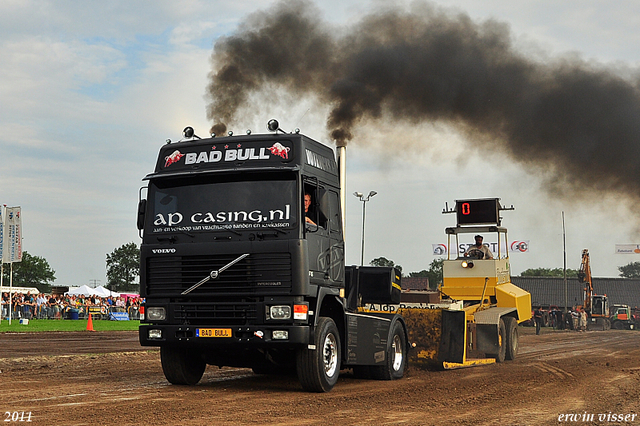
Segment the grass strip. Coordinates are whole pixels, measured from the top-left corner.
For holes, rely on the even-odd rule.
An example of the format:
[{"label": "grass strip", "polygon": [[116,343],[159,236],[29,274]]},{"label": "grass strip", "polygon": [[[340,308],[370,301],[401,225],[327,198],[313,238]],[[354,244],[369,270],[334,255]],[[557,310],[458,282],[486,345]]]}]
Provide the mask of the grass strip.
[{"label": "grass strip", "polygon": [[[20,324],[18,320],[13,320],[10,326],[8,320],[3,319],[0,325],[0,333],[5,332],[39,332],[62,331],[83,331],[87,329],[88,320],[58,320],[36,319],[29,320],[29,324]],[[92,321],[94,331],[130,331],[137,330],[141,322],[137,320],[123,321],[97,320]]]}]

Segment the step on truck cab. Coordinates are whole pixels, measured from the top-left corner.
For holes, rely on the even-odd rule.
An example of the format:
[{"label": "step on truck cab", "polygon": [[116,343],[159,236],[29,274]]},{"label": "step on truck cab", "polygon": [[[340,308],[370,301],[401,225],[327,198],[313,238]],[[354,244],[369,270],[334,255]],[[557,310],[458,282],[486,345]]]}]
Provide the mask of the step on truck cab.
[{"label": "step on truck cab", "polygon": [[373,378],[402,378],[406,364],[407,339],[405,326],[401,316],[391,313],[367,314],[356,311],[365,287],[365,297],[391,302],[400,294],[399,274],[392,268],[345,268],[340,179],[333,149],[297,132],[283,133],[274,119],[269,125],[270,134],[198,138],[190,127],[184,130],[184,140],[176,143],[167,142],[160,150],[154,171],[146,176],[147,186],[141,189],[138,213],[138,228],[141,234],[141,296],[145,298],[145,317],[139,329],[140,343],[145,346],[159,346],[163,371],[168,381],[174,384],[195,385],[203,375],[206,365],[248,367],[258,374],[296,372],[304,390],[323,392],[333,387],[342,368],[352,368]]}]

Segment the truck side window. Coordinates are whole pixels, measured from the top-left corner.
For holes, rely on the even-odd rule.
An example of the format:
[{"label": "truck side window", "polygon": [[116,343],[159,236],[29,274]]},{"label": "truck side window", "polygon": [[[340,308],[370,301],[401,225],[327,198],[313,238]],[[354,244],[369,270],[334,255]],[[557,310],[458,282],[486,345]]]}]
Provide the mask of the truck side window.
[{"label": "truck side window", "polygon": [[327,228],[327,219],[318,208],[316,188],[310,185],[305,185],[304,189],[303,202],[305,222],[307,224],[325,229]]},{"label": "truck side window", "polygon": [[317,216],[318,215],[314,214],[315,208],[313,201],[314,197],[311,194],[311,190],[305,190],[304,197],[304,211],[305,223],[312,225],[317,225]]},{"label": "truck side window", "polygon": [[329,220],[331,229],[333,231],[341,231],[341,216],[339,206],[339,197],[337,193],[333,191],[329,191],[328,194],[329,198],[330,212],[330,216]]}]

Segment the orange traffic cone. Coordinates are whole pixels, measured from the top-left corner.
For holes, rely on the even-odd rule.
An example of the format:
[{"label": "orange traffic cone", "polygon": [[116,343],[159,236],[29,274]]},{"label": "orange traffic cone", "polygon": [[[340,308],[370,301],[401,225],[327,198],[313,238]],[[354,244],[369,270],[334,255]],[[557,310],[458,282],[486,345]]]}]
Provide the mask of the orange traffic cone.
[{"label": "orange traffic cone", "polygon": [[93,328],[92,316],[93,315],[89,314],[87,326],[86,330],[89,331],[96,331]]}]

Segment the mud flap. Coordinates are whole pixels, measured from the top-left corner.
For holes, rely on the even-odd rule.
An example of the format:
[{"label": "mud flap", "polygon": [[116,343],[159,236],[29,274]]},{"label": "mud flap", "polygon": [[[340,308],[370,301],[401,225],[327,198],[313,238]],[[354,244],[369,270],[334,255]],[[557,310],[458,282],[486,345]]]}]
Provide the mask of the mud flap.
[{"label": "mud flap", "polygon": [[442,310],[442,339],[441,337],[438,361],[443,362],[463,363],[465,351],[466,313],[462,311],[456,311]]},{"label": "mud flap", "polygon": [[502,317],[515,311],[517,308],[509,307],[494,307],[482,311],[476,312],[474,316],[476,324],[476,338],[477,350],[488,355],[497,355],[500,351],[499,338],[500,322]]},{"label": "mud flap", "polygon": [[476,334],[477,350],[486,354],[495,355],[499,353],[499,324],[476,324]]}]

